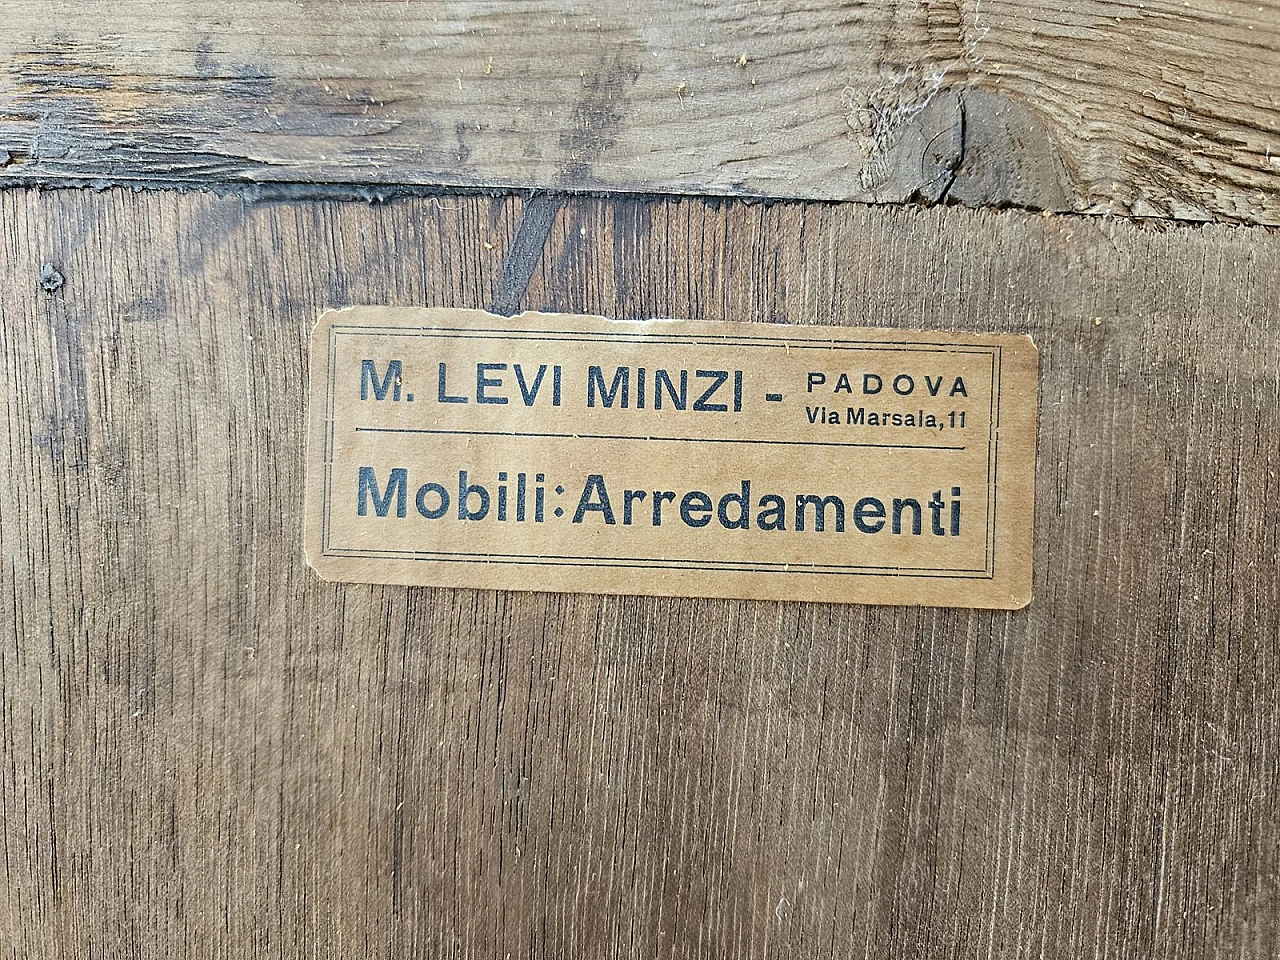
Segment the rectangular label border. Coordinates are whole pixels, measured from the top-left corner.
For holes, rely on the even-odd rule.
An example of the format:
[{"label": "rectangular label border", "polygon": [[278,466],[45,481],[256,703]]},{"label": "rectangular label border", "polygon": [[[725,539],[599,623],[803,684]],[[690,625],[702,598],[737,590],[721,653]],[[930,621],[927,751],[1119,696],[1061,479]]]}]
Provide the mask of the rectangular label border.
[{"label": "rectangular label border", "polygon": [[[690,570],[707,573],[732,572],[868,576],[994,581],[998,468],[998,434],[1003,348],[999,345],[959,345],[925,341],[838,340],[806,338],[756,337],[748,335],[686,334],[675,332],[595,333],[584,331],[514,330],[487,328],[366,326],[333,323],[329,329],[329,347],[326,362],[326,416],[323,457],[324,481],[321,514],[321,557],[522,565]],[[992,360],[991,407],[987,485],[989,493],[985,563],[983,569],[821,565],[827,569],[761,561],[684,560],[518,554],[468,554],[462,551],[381,551],[331,546],[332,467],[334,443],[335,365],[336,339],[339,334],[487,340],[548,340],[555,343],[569,342],[679,345],[712,339],[722,346],[867,351],[894,349],[904,352],[987,354]]]}]

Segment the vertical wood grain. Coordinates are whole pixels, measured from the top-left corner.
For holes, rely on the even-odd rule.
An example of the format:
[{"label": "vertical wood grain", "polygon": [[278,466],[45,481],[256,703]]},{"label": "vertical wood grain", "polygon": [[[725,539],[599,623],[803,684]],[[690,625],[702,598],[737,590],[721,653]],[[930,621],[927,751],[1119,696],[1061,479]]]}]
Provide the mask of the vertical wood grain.
[{"label": "vertical wood grain", "polygon": [[[1277,700],[1280,527],[1280,237],[1216,226],[1165,231],[1079,218],[815,206],[573,200],[560,208],[518,306],[632,317],[673,316],[1031,332],[1042,353],[1034,602],[1017,612],[598,597],[323,584],[301,558],[306,335],[322,308],[362,303],[486,306],[497,296],[525,204],[517,197],[252,205],[203,193],[0,192],[0,660],[0,955],[11,957],[1079,957],[1270,957],[1280,939]],[[38,286],[46,261],[67,278],[53,295]]]}]

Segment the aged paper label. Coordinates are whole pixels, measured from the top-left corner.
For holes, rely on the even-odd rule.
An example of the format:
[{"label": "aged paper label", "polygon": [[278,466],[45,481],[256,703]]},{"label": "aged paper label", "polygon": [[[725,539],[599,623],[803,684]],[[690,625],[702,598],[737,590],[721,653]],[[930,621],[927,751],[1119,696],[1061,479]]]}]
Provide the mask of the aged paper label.
[{"label": "aged paper label", "polygon": [[510,319],[474,310],[365,307],[327,313],[312,335],[306,552],[321,577],[340,581],[576,592],[1016,608],[1030,601],[1038,356],[1029,337],[684,320],[617,322],[595,317],[527,313]]}]

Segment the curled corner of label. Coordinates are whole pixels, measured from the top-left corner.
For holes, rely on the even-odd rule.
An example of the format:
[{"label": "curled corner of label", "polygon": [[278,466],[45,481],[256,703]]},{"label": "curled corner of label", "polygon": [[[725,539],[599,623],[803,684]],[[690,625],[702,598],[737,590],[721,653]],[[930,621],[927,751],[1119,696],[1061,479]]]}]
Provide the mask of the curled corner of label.
[{"label": "curled corner of label", "polygon": [[309,329],[308,334],[313,340],[320,335],[321,329],[332,325],[336,318],[343,314],[357,311],[361,308],[357,306],[345,306],[343,307],[332,307],[321,310],[315,318]]},{"label": "curled corner of label", "polygon": [[303,553],[304,559],[309,569],[320,579],[325,582],[330,583],[340,582],[339,580],[327,575],[313,554],[313,548],[311,544],[304,544]]},{"label": "curled corner of label", "polygon": [[330,307],[322,310],[317,317],[316,322],[318,324],[331,315],[337,315],[357,311],[363,308],[358,305],[347,305],[338,307]]},{"label": "curled corner of label", "polygon": [[1029,348],[1031,356],[1035,358],[1036,365],[1039,366],[1039,349],[1031,333],[1021,333],[1012,335],[1015,339],[1024,343],[1026,348]]}]

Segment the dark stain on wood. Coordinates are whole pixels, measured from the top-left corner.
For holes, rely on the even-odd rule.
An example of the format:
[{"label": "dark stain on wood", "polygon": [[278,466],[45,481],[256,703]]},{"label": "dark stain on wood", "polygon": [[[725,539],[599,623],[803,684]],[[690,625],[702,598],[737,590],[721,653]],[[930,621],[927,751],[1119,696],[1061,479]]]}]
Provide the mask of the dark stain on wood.
[{"label": "dark stain on wood", "polygon": [[641,76],[637,63],[626,57],[624,50],[620,49],[606,56],[583,82],[583,94],[574,109],[571,127],[561,136],[560,145],[566,161],[561,185],[569,188],[586,186],[591,182],[594,163],[613,146],[624,121],[631,88]]}]

